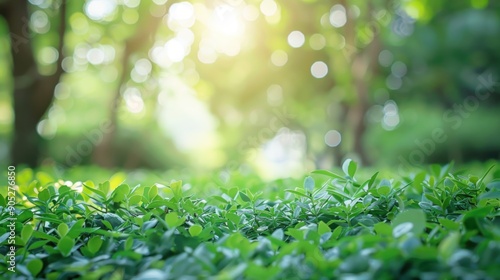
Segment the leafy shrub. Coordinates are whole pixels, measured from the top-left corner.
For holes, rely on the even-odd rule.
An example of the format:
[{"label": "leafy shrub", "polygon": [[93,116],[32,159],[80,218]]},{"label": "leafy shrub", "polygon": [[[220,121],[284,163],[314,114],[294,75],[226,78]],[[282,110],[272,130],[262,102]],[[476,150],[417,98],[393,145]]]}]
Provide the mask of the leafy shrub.
[{"label": "leafy shrub", "polygon": [[[500,180],[496,178],[486,181],[487,176],[467,176],[451,173],[450,166],[431,166],[429,171],[423,171],[398,179],[380,179],[377,172],[365,181],[358,181],[356,162],[346,161],[341,175],[325,170],[314,171],[301,182],[283,180],[269,183],[259,191],[234,186],[211,190],[210,197],[200,197],[194,188],[187,192],[181,180],[163,184],[129,186],[114,179],[101,183],[54,180],[47,173],[24,170],[19,173],[16,213],[16,273],[8,272],[8,258],[0,260],[2,279],[201,279],[213,277],[217,279],[330,279],[334,278],[379,279],[494,279],[500,275]],[[7,202],[5,196],[0,196],[0,252],[7,255],[8,221]]]}]

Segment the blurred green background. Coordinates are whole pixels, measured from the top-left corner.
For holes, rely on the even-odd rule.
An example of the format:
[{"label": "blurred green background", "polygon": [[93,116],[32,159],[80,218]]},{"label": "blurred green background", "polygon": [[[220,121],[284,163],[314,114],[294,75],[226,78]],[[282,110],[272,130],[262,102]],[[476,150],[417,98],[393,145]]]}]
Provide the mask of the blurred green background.
[{"label": "blurred green background", "polygon": [[[3,0],[0,4],[0,125],[0,164],[54,165],[58,166],[91,165],[124,169],[148,168],[204,171],[223,170],[247,172],[252,171],[267,179],[301,175],[315,168],[331,168],[351,157],[362,164],[403,169],[426,163],[467,162],[500,158],[500,93],[500,2],[484,0],[445,1],[441,0],[343,0],[338,1],[300,0],[277,1],[271,0],[154,1],[124,0],[53,1],[49,0],[13,1]],[[14,125],[15,116],[23,118],[40,109],[40,95],[48,102],[43,115],[31,119],[34,135]],[[14,65],[23,59],[28,71],[17,74]],[[49,77],[57,78],[55,83],[43,82]],[[25,62],[30,52],[34,60]]]}]

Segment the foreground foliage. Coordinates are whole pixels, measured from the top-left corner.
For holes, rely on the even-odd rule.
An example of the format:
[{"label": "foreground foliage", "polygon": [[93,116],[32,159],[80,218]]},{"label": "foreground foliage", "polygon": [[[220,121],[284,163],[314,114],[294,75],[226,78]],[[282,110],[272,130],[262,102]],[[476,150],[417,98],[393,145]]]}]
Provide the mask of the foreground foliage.
[{"label": "foreground foliage", "polygon": [[[364,182],[356,179],[357,163],[346,161],[341,175],[325,170],[314,171],[301,182],[280,181],[269,184],[259,192],[234,186],[213,191],[218,194],[204,197],[192,193],[196,186],[188,192],[181,181],[172,181],[169,185],[133,186],[108,180],[103,183],[56,181],[45,173],[39,172],[25,184],[19,184],[16,229],[16,274],[8,272],[7,258],[0,260],[1,279],[201,279],[329,279],[495,279],[500,273],[500,178],[497,171],[488,177],[453,174],[450,166],[431,166],[429,170],[396,179],[379,179],[377,173]],[[0,250],[3,255],[7,254],[8,222],[7,199],[0,195]]]}]

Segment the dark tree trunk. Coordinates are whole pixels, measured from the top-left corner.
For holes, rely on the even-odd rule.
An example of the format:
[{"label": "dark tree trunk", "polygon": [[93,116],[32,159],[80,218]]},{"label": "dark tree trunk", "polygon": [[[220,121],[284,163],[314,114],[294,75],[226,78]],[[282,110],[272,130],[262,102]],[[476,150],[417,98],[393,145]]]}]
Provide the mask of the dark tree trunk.
[{"label": "dark tree trunk", "polygon": [[3,4],[0,10],[1,15],[5,18],[9,29],[13,66],[12,70],[14,82],[13,98],[14,102],[14,112],[15,116],[14,125],[14,136],[11,151],[11,160],[14,165],[25,164],[32,167],[37,166],[40,153],[40,137],[36,130],[37,125],[51,104],[55,88],[63,71],[62,70],[61,63],[63,58],[62,49],[65,26],[65,3],[63,0],[60,7],[61,22],[59,28],[59,39],[60,41],[58,46],[59,56],[55,73],[49,76],[41,76],[38,71],[31,44],[31,35],[29,31],[29,19],[28,0],[18,1],[11,0]]}]

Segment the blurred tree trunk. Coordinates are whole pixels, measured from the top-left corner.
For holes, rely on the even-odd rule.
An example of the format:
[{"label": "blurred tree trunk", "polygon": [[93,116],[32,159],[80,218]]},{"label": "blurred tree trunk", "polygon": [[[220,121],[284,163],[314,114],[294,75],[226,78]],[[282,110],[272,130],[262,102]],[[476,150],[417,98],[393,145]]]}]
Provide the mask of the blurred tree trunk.
[{"label": "blurred tree trunk", "polygon": [[51,104],[52,102],[55,87],[59,81],[60,77],[63,72],[61,65],[63,57],[62,53],[63,39],[65,27],[65,1],[63,0],[60,7],[59,42],[58,49],[59,55],[55,72],[49,76],[43,76],[38,73],[37,66],[34,56],[31,41],[32,36],[29,31],[29,21],[28,0],[13,1],[15,0],[1,2],[0,13],[5,19],[9,29],[13,67],[12,70],[14,82],[13,96],[15,120],[14,121],[14,137],[11,149],[11,160],[14,165],[25,164],[32,167],[37,166],[40,153],[40,137],[37,133],[36,129],[37,125]]},{"label": "blurred tree trunk", "polygon": [[[344,27],[345,33],[346,47],[352,48],[344,54],[349,70],[349,78],[343,80],[345,86],[353,91],[356,96],[351,100],[347,100],[342,107],[344,108],[341,119],[344,126],[344,131],[350,131],[353,143],[352,151],[359,156],[360,161],[364,164],[370,164],[370,160],[366,152],[363,142],[366,129],[365,118],[365,114],[369,107],[369,89],[371,82],[371,78],[376,71],[377,63],[377,58],[380,51],[380,41],[378,31],[374,31],[373,38],[370,44],[360,50],[358,47],[356,26],[357,22],[353,17],[349,17]],[[366,14],[367,16],[365,20],[369,23],[374,23],[375,19],[373,16],[375,10],[372,3],[368,2]],[[350,14],[350,9],[346,0],[339,1],[345,7],[347,16]],[[335,149],[333,154],[337,161],[342,156],[341,152]]]},{"label": "blurred tree trunk", "polygon": [[[110,168],[116,166],[114,148],[114,142],[116,137],[118,124],[118,113],[122,98],[121,91],[128,81],[130,72],[132,68],[130,65],[130,58],[133,54],[145,49],[151,43],[151,35],[154,35],[161,21],[162,17],[157,17],[149,15],[149,16],[137,29],[133,36],[132,36],[125,41],[125,49],[122,58],[122,70],[119,79],[118,87],[115,90],[110,109],[109,119],[111,124],[109,133],[105,134],[103,141],[98,145],[95,148],[92,155],[93,162],[102,167]],[[134,149],[138,149],[135,147],[130,147],[131,151],[131,155],[134,155]],[[167,10],[171,6],[167,5]]]}]

